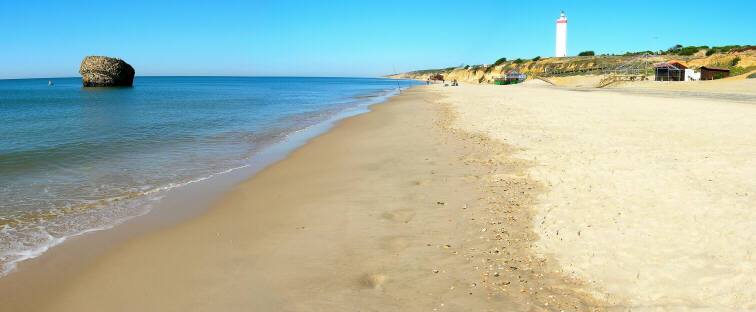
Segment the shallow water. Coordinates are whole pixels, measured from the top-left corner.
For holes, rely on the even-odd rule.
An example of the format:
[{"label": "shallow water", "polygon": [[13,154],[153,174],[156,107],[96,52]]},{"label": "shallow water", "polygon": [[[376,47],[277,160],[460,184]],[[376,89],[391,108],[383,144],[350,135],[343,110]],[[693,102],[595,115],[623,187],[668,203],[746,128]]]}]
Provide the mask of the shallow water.
[{"label": "shallow water", "polygon": [[263,149],[295,132],[317,124],[355,107],[369,104],[415,82],[380,79],[331,78],[173,77],[137,77],[134,88],[81,88],[79,78],[52,79],[54,86],[48,86],[48,79],[0,80],[0,203],[0,273],[7,273],[19,261],[36,256],[68,237],[112,226],[132,217],[145,214],[160,197],[159,192],[251,165],[250,158]]}]

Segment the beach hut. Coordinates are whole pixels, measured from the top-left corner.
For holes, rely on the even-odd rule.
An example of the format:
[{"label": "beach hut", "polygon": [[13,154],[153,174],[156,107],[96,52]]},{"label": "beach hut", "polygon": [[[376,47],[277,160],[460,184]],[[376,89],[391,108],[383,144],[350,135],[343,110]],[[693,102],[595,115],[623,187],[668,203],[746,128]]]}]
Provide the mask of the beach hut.
[{"label": "beach hut", "polygon": [[730,76],[730,70],[725,68],[712,67],[706,66],[702,66],[700,69],[700,80],[711,80],[724,78]]},{"label": "beach hut", "polygon": [[655,77],[655,81],[685,81],[685,71],[687,68],[686,66],[678,62],[662,62],[654,65]]}]

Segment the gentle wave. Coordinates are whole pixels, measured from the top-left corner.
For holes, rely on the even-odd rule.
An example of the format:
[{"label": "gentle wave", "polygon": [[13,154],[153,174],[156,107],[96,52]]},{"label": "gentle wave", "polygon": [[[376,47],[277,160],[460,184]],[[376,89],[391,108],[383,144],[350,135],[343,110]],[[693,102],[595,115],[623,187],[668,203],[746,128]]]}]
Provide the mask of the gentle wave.
[{"label": "gentle wave", "polygon": [[[249,133],[243,130],[214,134],[210,133],[200,140],[197,147],[207,149],[207,145],[232,143],[245,146],[246,154],[239,164],[226,169],[220,168],[212,173],[202,175],[198,178],[189,177],[180,182],[169,182],[153,188],[147,184],[127,186],[128,191],[119,195],[100,198],[77,193],[75,197],[63,196],[49,189],[56,185],[40,185],[41,190],[33,196],[28,196],[14,202],[12,198],[7,201],[5,205],[19,208],[28,207],[14,212],[0,210],[0,276],[4,276],[15,269],[20,262],[37,257],[53,247],[62,243],[71,238],[93,232],[109,229],[128,220],[149,213],[156,202],[160,200],[162,193],[206,180],[252,166],[253,156],[274,144],[297,135],[322,127],[324,123],[330,123],[366,111],[368,106],[382,101],[396,94],[396,90],[384,86],[383,90],[374,91],[331,102],[335,103],[312,112],[296,114],[279,123],[272,123],[269,127],[280,127],[275,131]],[[77,173],[81,170],[71,166],[71,162],[63,162],[58,171]],[[60,207],[52,209],[35,207],[56,201]],[[180,157],[182,153],[172,152],[166,157]],[[182,172],[193,168],[177,167],[172,169]],[[3,166],[7,170],[24,171],[12,166]],[[110,142],[111,146],[124,150],[128,149]],[[6,185],[5,193],[15,191],[7,188],[13,185]],[[104,186],[95,183],[98,190]],[[93,165],[91,170],[97,170],[97,165]],[[4,186],[0,183],[0,194]],[[86,188],[82,187],[82,191],[89,192]],[[86,175],[78,179],[87,179]],[[114,191],[105,189],[106,193]],[[98,148],[95,144],[90,148]],[[82,170],[90,170],[86,166]]]},{"label": "gentle wave", "polygon": [[[150,212],[150,206],[146,205],[136,214],[113,220],[108,223],[95,227],[82,230],[59,237],[51,236],[42,226],[38,227],[39,231],[36,235],[45,237],[47,241],[29,249],[10,250],[0,253],[0,277],[4,276],[15,269],[18,263],[30,259],[37,257],[56,245],[58,245],[71,238],[98,231],[110,229],[117,225],[136,217],[142,216]],[[186,186],[191,184],[200,182],[244,168],[250,167],[252,165],[242,165],[202,177],[179,183],[172,183],[137,194],[131,194],[114,197],[102,200],[104,202],[115,204],[119,202],[152,195]],[[32,214],[30,215],[23,215],[18,218],[7,219],[4,217],[0,218],[0,234],[6,234],[14,224],[25,223],[23,219],[40,220],[39,215]],[[107,208],[107,206],[82,206],[76,208],[76,210],[99,209]],[[61,216],[71,215],[69,213],[49,213],[50,215]],[[159,200],[159,197],[154,197],[149,200]]]}]

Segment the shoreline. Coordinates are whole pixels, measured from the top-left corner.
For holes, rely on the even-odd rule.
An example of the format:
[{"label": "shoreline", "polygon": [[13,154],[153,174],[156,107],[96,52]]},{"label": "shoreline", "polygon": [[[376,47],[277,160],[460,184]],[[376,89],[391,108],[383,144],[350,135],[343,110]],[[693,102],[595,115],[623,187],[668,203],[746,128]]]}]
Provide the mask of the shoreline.
[{"label": "shoreline", "polygon": [[[160,210],[173,208],[161,203],[161,198],[183,187],[237,171],[249,176],[271,161],[263,158],[281,159],[289,151],[279,151],[277,155],[260,157],[270,148],[275,149],[280,145],[296,145],[282,148],[290,150],[304,142],[286,143],[300,136],[313,137],[325,131],[334,121],[365,111],[367,106],[383,101],[395,93],[399,84],[388,81],[378,82],[366,81],[365,86],[343,94],[322,92],[311,95],[314,100],[302,109],[278,109],[281,113],[264,114],[265,120],[246,118],[247,122],[218,123],[225,133],[205,135],[210,132],[195,131],[190,135],[204,140],[199,151],[187,150],[195,143],[176,143],[170,147],[150,146],[148,141],[135,138],[145,133],[130,134],[128,129],[110,131],[111,140],[104,139],[84,155],[95,160],[81,160],[82,166],[73,168],[75,148],[62,148],[67,158],[53,157],[46,161],[36,155],[33,149],[4,158],[4,164],[9,164],[3,174],[18,166],[46,168],[43,163],[52,163],[53,170],[35,169],[48,175],[42,182],[34,182],[34,170],[11,170],[7,182],[0,189],[8,197],[0,215],[0,225],[3,229],[0,239],[0,278],[13,271],[17,264],[38,257],[47,251],[73,238],[110,229],[130,220],[151,213],[155,205]],[[80,84],[69,81],[58,86],[55,92],[77,96],[81,88]],[[161,80],[144,83],[143,89],[152,90],[161,86]],[[214,90],[206,98],[221,97],[228,91]],[[133,152],[124,152],[132,140],[137,147]],[[26,85],[8,84],[4,88],[22,88]],[[28,158],[38,163],[22,165]],[[216,110],[216,118],[221,118],[223,110]],[[123,144],[118,136],[130,137]],[[94,133],[90,139],[96,141],[99,134]],[[65,138],[53,141],[64,145]],[[134,159],[130,163],[118,157]],[[266,84],[253,81],[252,86]],[[201,122],[208,118],[200,118],[192,122]],[[282,102],[293,100],[284,96]],[[190,114],[183,114],[188,116],[182,122],[192,118]],[[186,124],[187,129],[194,129],[193,125]],[[224,149],[217,149],[223,144],[227,144]]]},{"label": "shoreline", "polygon": [[[581,282],[555,272],[554,263],[529,251],[535,237],[530,227],[531,203],[540,189],[522,174],[525,164],[509,157],[508,148],[488,139],[449,128],[452,113],[437,101],[443,96],[431,87],[415,87],[364,114],[347,119],[239,185],[199,217],[129,239],[97,257],[74,276],[36,292],[34,305],[24,305],[23,295],[3,304],[9,307],[24,306],[26,311],[92,311],[118,307],[125,310],[159,308],[164,311],[193,310],[247,310],[251,306],[272,310],[314,310],[351,311],[356,305],[411,310],[430,308],[464,309],[549,307],[576,310],[592,309],[600,304],[581,290]],[[494,262],[502,252],[508,255],[506,263]],[[521,208],[499,210],[506,205],[517,205]],[[504,226],[499,218],[501,213],[508,217]],[[509,194],[502,187],[516,192]]]},{"label": "shoreline", "polygon": [[[54,280],[67,279],[76,274],[72,272],[58,272],[58,267],[66,267],[68,271],[79,271],[99,256],[130,239],[176,225],[201,215],[212,209],[214,204],[237,185],[252,178],[262,170],[284,159],[311,140],[329,131],[345,119],[371,112],[372,106],[382,104],[402,92],[391,90],[378,95],[357,98],[360,102],[353,106],[340,110],[324,120],[289,133],[285,138],[262,149],[250,157],[244,165],[182,183],[177,186],[163,187],[151,193],[159,197],[159,201],[144,213],[128,217],[115,223],[91,229],[62,238],[50,245],[41,247],[41,253],[36,249],[32,251],[33,255],[11,263],[7,271],[0,276],[0,293],[20,292],[18,285],[37,287],[44,287],[48,276]],[[30,278],[36,282],[25,281]]]}]

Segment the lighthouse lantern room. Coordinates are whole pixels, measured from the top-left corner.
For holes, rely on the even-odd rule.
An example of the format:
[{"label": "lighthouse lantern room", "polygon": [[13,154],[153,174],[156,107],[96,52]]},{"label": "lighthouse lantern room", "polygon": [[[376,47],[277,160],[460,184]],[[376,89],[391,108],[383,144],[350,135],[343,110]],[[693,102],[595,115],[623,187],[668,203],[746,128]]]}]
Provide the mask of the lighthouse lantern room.
[{"label": "lighthouse lantern room", "polygon": [[560,16],[556,23],[556,48],[555,57],[567,57],[567,19],[563,10]]}]

